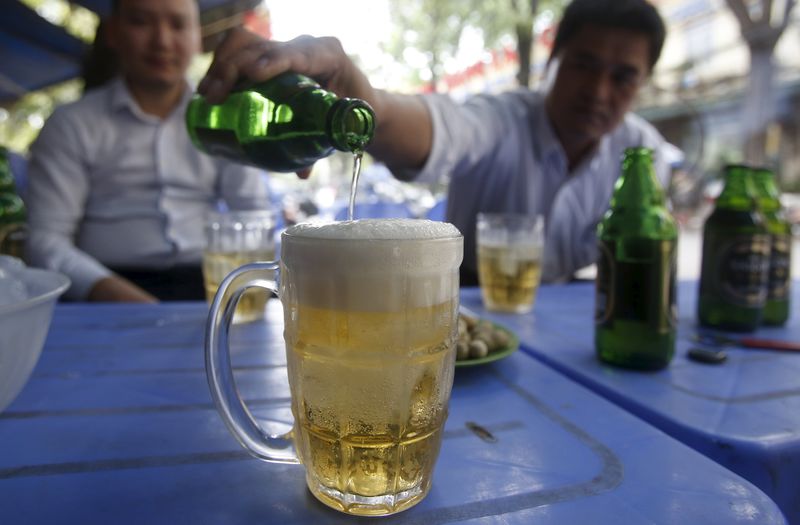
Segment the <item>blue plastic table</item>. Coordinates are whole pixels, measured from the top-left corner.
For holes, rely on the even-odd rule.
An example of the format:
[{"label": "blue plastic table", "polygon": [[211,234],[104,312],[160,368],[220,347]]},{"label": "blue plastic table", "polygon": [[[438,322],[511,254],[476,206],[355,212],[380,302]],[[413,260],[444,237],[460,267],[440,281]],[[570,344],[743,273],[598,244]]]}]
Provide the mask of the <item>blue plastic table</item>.
[{"label": "blue plastic table", "polygon": [[[578,284],[541,287],[532,313],[524,315],[489,314],[483,310],[478,289],[465,289],[462,294],[462,304],[515,330],[520,337],[524,349],[541,360],[756,484],[779,504],[791,523],[800,525],[800,353],[733,348],[727,348],[728,360],[720,365],[699,364],[686,358],[688,347],[698,345],[690,339],[696,331],[696,282],[680,282],[678,291],[679,327],[675,359],[667,369],[657,372],[636,372],[604,365],[594,357],[594,284]],[[793,314],[785,327],[762,329],[751,335],[800,342],[800,282],[795,281],[793,288]]]},{"label": "blue plastic table", "polygon": [[[0,524],[81,524],[301,524],[375,523],[379,520],[348,517],[319,504],[307,491],[301,466],[266,464],[247,455],[230,435],[212,405],[203,368],[203,329],[207,308],[199,302],[153,306],[57,305],[45,350],[29,383],[0,419]],[[484,367],[457,369],[446,433],[431,493],[420,505],[379,522],[383,524],[651,524],[786,523],[777,506],[755,486],[520,351],[501,361]],[[235,329],[233,361],[239,387],[258,417],[277,431],[290,420],[280,308],[271,300],[267,322],[242,325]],[[477,424],[490,434],[471,431],[466,422]]]}]

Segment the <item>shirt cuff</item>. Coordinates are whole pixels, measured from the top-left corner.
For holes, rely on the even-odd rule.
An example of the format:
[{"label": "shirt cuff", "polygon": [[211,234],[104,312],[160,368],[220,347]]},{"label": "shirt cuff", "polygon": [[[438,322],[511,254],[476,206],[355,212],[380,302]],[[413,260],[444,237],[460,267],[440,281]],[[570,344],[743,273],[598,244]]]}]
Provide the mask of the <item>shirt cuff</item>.
[{"label": "shirt cuff", "polygon": [[68,275],[72,281],[72,285],[64,295],[65,299],[76,301],[86,301],[92,288],[99,280],[113,275],[110,270],[99,263],[86,261],[80,268],[75,268],[70,271]]}]

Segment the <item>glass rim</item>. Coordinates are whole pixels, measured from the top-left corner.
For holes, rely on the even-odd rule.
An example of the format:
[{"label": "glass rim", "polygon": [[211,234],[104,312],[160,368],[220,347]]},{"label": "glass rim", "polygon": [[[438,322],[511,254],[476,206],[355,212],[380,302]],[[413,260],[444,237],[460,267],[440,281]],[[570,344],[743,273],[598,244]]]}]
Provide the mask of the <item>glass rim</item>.
[{"label": "glass rim", "polygon": [[476,219],[476,223],[479,228],[483,225],[494,226],[516,226],[529,224],[538,229],[543,228],[544,224],[544,218],[543,214],[537,214],[533,215],[529,214],[519,213],[489,212],[478,212]]},{"label": "glass rim", "polygon": [[272,210],[231,210],[227,211],[210,211],[206,214],[205,221],[205,227],[213,229],[215,228],[230,227],[239,224],[243,227],[250,225],[256,225],[261,226],[266,225],[270,228],[275,228],[278,223],[278,216],[276,211]]},{"label": "glass rim", "polygon": [[464,239],[463,234],[448,236],[420,238],[369,238],[339,237],[335,238],[315,237],[302,235],[292,234],[284,230],[281,234],[281,239],[291,240],[290,242],[336,243],[348,242],[353,243],[364,244],[368,243],[373,244],[423,243],[444,243],[462,240]]},{"label": "glass rim", "polygon": [[[281,237],[283,238],[301,241],[328,242],[338,242],[347,241],[351,242],[384,243],[397,243],[410,242],[414,243],[425,242],[440,242],[458,240],[464,238],[463,234],[456,229],[457,234],[450,234],[432,237],[382,237],[378,238],[372,237],[349,237],[345,236],[327,237],[323,237],[300,234],[290,228],[281,231]],[[320,223],[320,225],[331,224],[339,224],[348,221],[337,221],[328,223]],[[406,219],[411,220],[427,221],[429,219]]]},{"label": "glass rim", "polygon": [[521,218],[537,220],[541,218],[543,220],[543,214],[530,214],[514,212],[478,212],[477,215],[478,218],[484,217],[485,218]]}]

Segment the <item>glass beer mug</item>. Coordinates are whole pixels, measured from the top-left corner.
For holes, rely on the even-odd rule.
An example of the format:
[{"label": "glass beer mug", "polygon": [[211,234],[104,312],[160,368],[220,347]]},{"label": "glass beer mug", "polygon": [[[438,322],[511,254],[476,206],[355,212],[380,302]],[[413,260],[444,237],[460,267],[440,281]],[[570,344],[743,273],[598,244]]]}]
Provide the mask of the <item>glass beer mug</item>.
[{"label": "glass beer mug", "polygon": [[[246,274],[258,275],[277,266],[273,263],[252,263],[233,271],[222,283],[213,302],[206,331],[206,368],[214,402],[229,429],[252,455],[270,462],[302,462],[310,491],[324,504],[346,513],[360,515],[387,515],[406,509],[422,500],[430,488],[433,468],[439,451],[453,379],[459,296],[458,270],[463,254],[463,238],[455,227],[447,223],[407,219],[370,219],[318,225],[299,224],[283,232],[278,285],[258,278],[246,279]],[[266,436],[237,393],[230,364],[227,337],[236,304],[246,289],[257,285],[277,292],[284,308],[285,339],[294,431],[282,436]],[[245,283],[231,293],[228,289],[232,282]]]}]

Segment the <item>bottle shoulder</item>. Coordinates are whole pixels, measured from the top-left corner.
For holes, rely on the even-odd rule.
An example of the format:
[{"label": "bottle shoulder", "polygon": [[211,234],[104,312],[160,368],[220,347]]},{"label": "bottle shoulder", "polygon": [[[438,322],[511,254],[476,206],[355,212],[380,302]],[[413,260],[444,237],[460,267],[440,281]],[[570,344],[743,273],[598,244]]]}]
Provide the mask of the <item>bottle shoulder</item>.
[{"label": "bottle shoulder", "polygon": [[746,210],[730,208],[723,208],[717,207],[707,218],[704,225],[704,229],[711,228],[725,230],[735,230],[739,229],[746,230],[760,230],[765,231],[766,227],[764,215],[757,210],[750,209]]},{"label": "bottle shoulder", "polygon": [[637,207],[633,208],[610,209],[598,226],[598,237],[632,237],[671,240],[678,238],[679,230],[677,222],[665,207]]},{"label": "bottle shoulder", "polygon": [[791,235],[792,231],[791,225],[785,214],[782,210],[777,210],[775,211],[762,213],[768,232],[774,235],[780,235],[787,234]]}]

